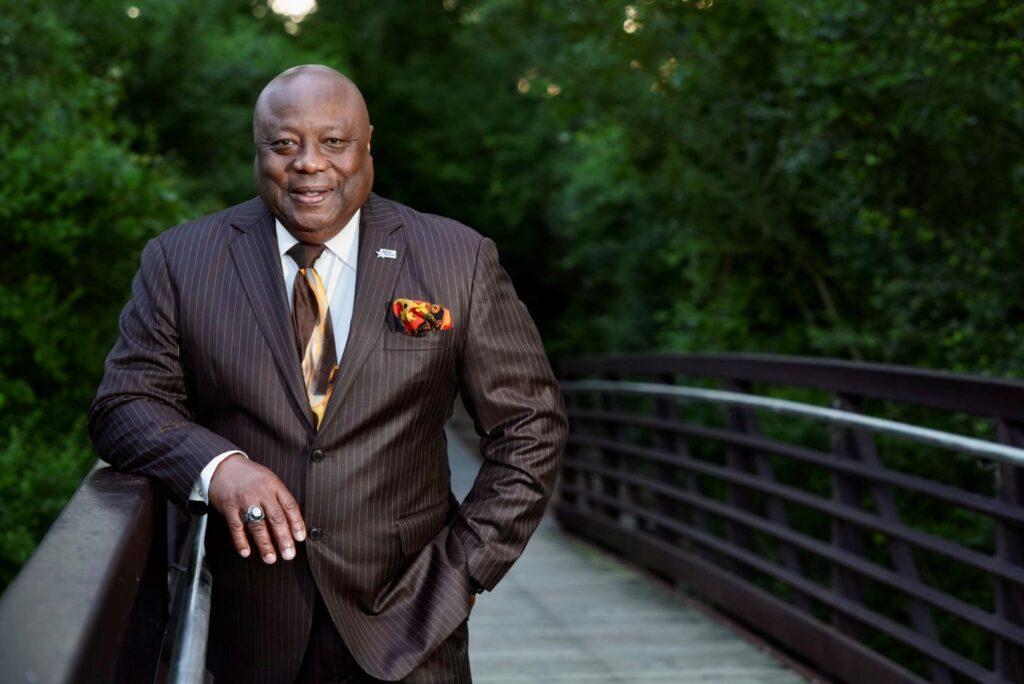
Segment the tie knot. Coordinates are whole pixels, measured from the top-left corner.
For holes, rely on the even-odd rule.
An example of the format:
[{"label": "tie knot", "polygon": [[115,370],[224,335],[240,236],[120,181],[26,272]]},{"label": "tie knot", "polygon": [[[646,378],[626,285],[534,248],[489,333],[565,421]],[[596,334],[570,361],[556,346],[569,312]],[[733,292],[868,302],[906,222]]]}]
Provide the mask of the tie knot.
[{"label": "tie knot", "polygon": [[286,252],[297,264],[299,268],[309,268],[324,251],[326,245],[320,244],[315,245],[298,242],[291,247]]}]

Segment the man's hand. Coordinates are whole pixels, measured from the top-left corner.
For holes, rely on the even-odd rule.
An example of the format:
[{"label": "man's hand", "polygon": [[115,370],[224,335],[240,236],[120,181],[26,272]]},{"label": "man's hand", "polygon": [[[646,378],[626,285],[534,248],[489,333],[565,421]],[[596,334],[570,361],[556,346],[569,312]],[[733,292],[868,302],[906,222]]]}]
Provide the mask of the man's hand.
[{"label": "man's hand", "polygon": [[[225,517],[236,550],[244,557],[250,556],[249,534],[265,563],[271,564],[276,561],[275,547],[271,540],[271,533],[283,559],[290,560],[296,555],[293,540],[301,541],[305,540],[305,526],[298,503],[274,472],[240,454],[234,454],[224,459],[216,468],[209,487],[209,502]],[[247,525],[243,518],[244,512],[252,505],[260,505],[266,514],[264,521]]]}]

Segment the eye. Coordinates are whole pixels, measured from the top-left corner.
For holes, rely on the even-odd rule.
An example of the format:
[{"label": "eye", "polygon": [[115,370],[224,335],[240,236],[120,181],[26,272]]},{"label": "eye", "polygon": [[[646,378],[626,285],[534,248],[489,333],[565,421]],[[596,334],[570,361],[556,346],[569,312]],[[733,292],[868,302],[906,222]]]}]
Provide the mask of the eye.
[{"label": "eye", "polygon": [[276,149],[281,148],[292,146],[295,144],[295,140],[285,138],[283,139],[274,140],[270,146]]},{"label": "eye", "polygon": [[331,137],[326,139],[327,144],[334,146],[341,146],[347,144],[348,141],[340,138],[335,137]]}]

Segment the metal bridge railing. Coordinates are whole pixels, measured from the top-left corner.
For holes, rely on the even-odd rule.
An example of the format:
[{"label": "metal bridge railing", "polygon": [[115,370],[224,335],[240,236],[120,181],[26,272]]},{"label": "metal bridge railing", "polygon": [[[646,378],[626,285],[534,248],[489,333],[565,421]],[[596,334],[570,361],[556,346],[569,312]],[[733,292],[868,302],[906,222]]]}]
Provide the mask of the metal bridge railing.
[{"label": "metal bridge railing", "polygon": [[205,653],[210,601],[209,571],[205,569],[203,540],[206,516],[190,516],[169,504],[152,479],[117,472],[98,460],[0,600],[0,681],[55,684],[168,682],[205,682]]},{"label": "metal bridge railing", "polygon": [[173,646],[168,684],[200,684],[206,680],[206,658],[212,600],[212,575],[206,559],[205,541],[208,513],[193,518],[187,539],[188,557],[188,573],[180,579],[180,606],[176,613],[178,617]]},{"label": "metal bridge railing", "polygon": [[[557,365],[573,426],[554,509],[563,525],[681,583],[829,675],[850,682],[931,681],[1024,682],[1024,383],[868,364],[798,358],[739,355],[620,355],[564,359]],[[939,426],[988,426],[995,441],[863,412],[866,408],[899,416],[918,415]],[[792,399],[810,395],[821,403]]]}]

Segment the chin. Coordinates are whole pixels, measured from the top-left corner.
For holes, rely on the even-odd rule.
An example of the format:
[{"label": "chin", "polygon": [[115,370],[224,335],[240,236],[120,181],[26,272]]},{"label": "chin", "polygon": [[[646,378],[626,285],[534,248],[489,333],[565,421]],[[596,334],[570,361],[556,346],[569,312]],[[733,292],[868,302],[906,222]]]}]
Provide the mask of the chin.
[{"label": "chin", "polygon": [[301,212],[289,212],[286,216],[295,227],[294,232],[300,232],[309,236],[315,236],[332,233],[343,227],[338,213],[332,211],[330,216],[314,216],[312,212],[305,213]]}]

